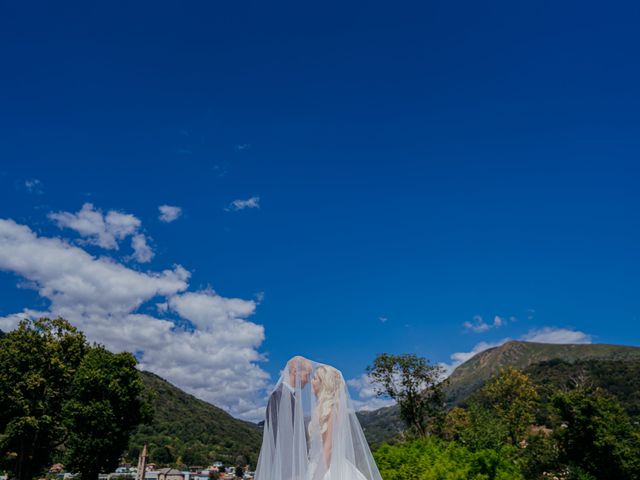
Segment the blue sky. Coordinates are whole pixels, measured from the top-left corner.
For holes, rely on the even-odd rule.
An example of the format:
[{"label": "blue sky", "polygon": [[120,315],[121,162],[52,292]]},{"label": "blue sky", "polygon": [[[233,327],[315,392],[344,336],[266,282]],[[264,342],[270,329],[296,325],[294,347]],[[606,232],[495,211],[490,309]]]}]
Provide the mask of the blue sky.
[{"label": "blue sky", "polygon": [[[239,405],[233,398],[263,389],[293,353],[336,365],[348,378],[357,379],[378,352],[414,352],[447,364],[509,337],[639,345],[639,240],[640,68],[638,64],[640,7],[632,3],[506,2],[475,2],[321,2],[219,2],[3,3],[0,7],[0,51],[2,55],[0,126],[0,219],[10,220],[0,247],[0,315],[6,319],[24,309],[70,313],[98,339],[116,348],[138,349],[141,359],[151,344],[130,342],[105,334],[103,313],[125,322],[142,313],[193,332],[202,327],[214,344],[224,325],[170,303],[193,291],[223,306],[220,311],[237,327],[255,325],[232,365],[212,362],[253,380],[221,397],[206,388],[206,347],[189,375],[170,366],[155,369],[180,385],[247,418],[256,418],[264,394],[258,393],[250,405]],[[44,271],[15,258],[35,259],[20,243],[44,252],[40,239],[62,239],[51,254],[73,247],[79,262],[90,262],[81,251],[152,278],[154,272],[178,272],[171,287],[155,285],[119,307],[117,294],[101,314],[64,310],[94,297],[56,301],[58,265]],[[92,234],[68,227],[87,202],[86,212],[103,224],[111,211],[129,215],[129,231]],[[130,244],[134,237],[144,240],[150,261],[137,261]],[[159,220],[160,205],[178,206],[181,214],[171,223]],[[38,238],[16,237],[18,226],[26,227]]]}]

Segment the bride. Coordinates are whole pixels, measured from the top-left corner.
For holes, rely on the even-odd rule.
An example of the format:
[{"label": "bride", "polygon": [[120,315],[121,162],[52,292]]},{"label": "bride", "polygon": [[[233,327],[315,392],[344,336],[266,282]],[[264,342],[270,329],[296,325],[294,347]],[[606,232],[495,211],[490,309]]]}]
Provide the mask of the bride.
[{"label": "bride", "polygon": [[382,480],[354,410],[345,381],[340,371],[331,366],[313,362],[303,357],[298,356],[290,359],[271,393],[267,406],[262,446],[255,476],[256,480]]}]

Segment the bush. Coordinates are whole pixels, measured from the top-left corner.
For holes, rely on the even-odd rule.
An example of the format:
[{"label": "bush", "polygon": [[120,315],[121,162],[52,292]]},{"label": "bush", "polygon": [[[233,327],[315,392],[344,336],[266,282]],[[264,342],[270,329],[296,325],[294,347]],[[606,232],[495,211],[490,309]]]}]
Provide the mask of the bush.
[{"label": "bush", "polygon": [[469,449],[455,442],[447,442],[432,437],[394,446],[384,445],[376,451],[374,455],[382,476],[384,480],[523,480],[524,478],[515,459],[515,450],[511,447],[504,447],[499,450],[480,450],[473,452]]}]

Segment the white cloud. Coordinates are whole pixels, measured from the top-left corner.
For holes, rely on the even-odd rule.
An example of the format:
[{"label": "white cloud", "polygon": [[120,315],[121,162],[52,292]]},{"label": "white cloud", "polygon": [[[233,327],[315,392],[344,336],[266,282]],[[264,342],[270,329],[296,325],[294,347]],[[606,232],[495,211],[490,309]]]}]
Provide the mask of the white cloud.
[{"label": "white cloud", "polygon": [[90,203],[85,203],[77,213],[63,212],[51,212],[48,217],[55,222],[59,228],[68,228],[78,233],[86,243],[96,245],[105,249],[118,250],[120,241],[130,236],[133,253],[129,258],[141,263],[147,263],[153,258],[154,252],[148,244],[147,237],[141,232],[141,221],[134,215],[111,210],[105,215],[101,210],[97,209]]},{"label": "white cloud", "polygon": [[382,408],[394,405],[396,403],[394,400],[386,398],[374,397],[366,400],[352,399],[352,403],[353,403],[356,411],[373,411]]},{"label": "white cloud", "polygon": [[[464,328],[469,331],[473,331],[475,333],[482,333],[494,328],[499,328],[506,325],[508,322],[508,320],[504,317],[497,315],[494,316],[493,322],[485,322],[481,315],[475,315],[472,319],[472,321],[467,321],[463,323]],[[510,321],[515,321],[515,317],[511,316],[509,320]]]},{"label": "white cloud", "polygon": [[43,192],[43,187],[42,182],[38,179],[28,179],[26,180],[25,181],[24,186],[29,193],[40,194],[44,193]]},{"label": "white cloud", "polygon": [[[258,364],[263,358],[258,350],[264,339],[264,328],[246,319],[255,312],[256,301],[224,297],[212,291],[187,292],[190,273],[179,265],[160,272],[138,272],[112,259],[94,257],[80,247],[60,239],[39,236],[27,226],[0,219],[0,270],[14,273],[51,303],[46,313],[29,311],[0,318],[0,329],[9,331],[25,316],[62,316],[82,330],[90,340],[100,342],[115,351],[141,352],[140,367],[155,372],[188,392],[222,407],[238,417],[256,420],[263,414],[264,389],[268,382],[268,375]],[[157,316],[144,313],[140,307],[152,301],[158,306]],[[161,318],[167,315],[174,317],[179,316],[192,324],[194,328],[184,328],[169,318]]]},{"label": "white cloud", "polygon": [[471,321],[465,321],[463,325],[465,329],[470,330],[476,333],[487,331],[491,327],[486,323],[484,322],[483,317],[479,315],[475,315]]},{"label": "white cloud", "polygon": [[100,210],[94,208],[93,204],[89,203],[85,203],[79,212],[75,213],[65,212],[54,212],[49,214],[49,218],[55,222],[59,228],[68,228],[75,231],[81,236],[85,238],[88,243],[94,244],[106,249],[118,249],[118,241],[137,232],[141,225],[140,220],[133,215],[110,210],[105,216]]},{"label": "white cloud", "polygon": [[47,312],[38,311],[25,308],[21,313],[10,314],[10,315],[4,317],[0,317],[0,330],[7,332],[16,328],[20,321],[24,319],[36,319],[41,317],[46,316]]},{"label": "white cloud", "polygon": [[564,328],[545,327],[543,328],[530,330],[527,334],[524,335],[520,338],[525,341],[541,343],[562,344],[588,344],[592,343],[592,339],[591,335],[585,333],[577,330],[573,330]]},{"label": "white cloud", "polygon": [[485,350],[501,345],[510,340],[509,338],[505,338],[496,342],[480,342],[473,347],[471,351],[463,352],[456,352],[450,355],[451,363],[443,363],[439,364],[445,369],[445,376],[448,377],[455,369],[455,368],[468,360],[477,354]]},{"label": "white cloud", "polygon": [[231,210],[236,211],[243,210],[249,208],[257,208],[261,207],[259,203],[260,199],[258,196],[254,196],[245,200],[237,199],[231,202],[227,210]]},{"label": "white cloud", "polygon": [[370,411],[395,404],[395,401],[391,399],[383,397],[378,397],[368,375],[365,373],[360,376],[352,379],[347,380],[347,384],[357,393],[357,397],[352,399],[356,410],[361,410]]},{"label": "white cloud", "polygon": [[182,210],[181,207],[166,205],[162,205],[158,207],[160,213],[159,220],[163,222],[168,223],[172,222],[179,218],[182,214]]},{"label": "white cloud", "polygon": [[154,253],[147,243],[147,238],[142,234],[137,234],[132,237],[132,247],[134,252],[132,256],[137,262],[142,263],[146,263],[150,261],[153,257]]},{"label": "white cloud", "polygon": [[507,321],[506,319],[497,315],[494,318],[493,326],[496,328],[506,325]]}]

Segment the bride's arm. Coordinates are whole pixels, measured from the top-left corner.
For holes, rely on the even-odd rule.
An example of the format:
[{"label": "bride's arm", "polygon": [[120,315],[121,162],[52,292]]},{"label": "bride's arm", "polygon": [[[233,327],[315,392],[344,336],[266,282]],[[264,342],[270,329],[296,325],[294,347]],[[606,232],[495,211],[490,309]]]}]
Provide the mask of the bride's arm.
[{"label": "bride's arm", "polygon": [[327,422],[327,427],[326,431],[322,434],[323,444],[323,449],[325,464],[328,467],[331,461],[332,446],[333,430],[333,420],[335,412],[333,412],[330,416]]}]

